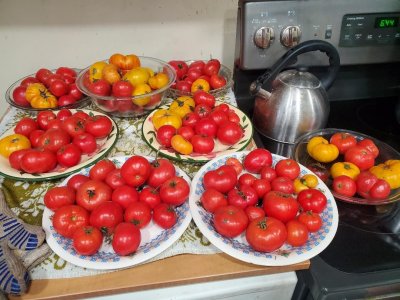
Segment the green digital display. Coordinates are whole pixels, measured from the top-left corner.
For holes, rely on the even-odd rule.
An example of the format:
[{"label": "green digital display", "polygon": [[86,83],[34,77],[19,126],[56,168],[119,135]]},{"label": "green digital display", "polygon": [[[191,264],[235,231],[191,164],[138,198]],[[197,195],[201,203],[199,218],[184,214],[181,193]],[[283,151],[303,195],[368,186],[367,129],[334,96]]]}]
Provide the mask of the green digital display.
[{"label": "green digital display", "polygon": [[375,28],[390,28],[397,27],[398,25],[399,18],[397,17],[379,17],[375,19]]}]

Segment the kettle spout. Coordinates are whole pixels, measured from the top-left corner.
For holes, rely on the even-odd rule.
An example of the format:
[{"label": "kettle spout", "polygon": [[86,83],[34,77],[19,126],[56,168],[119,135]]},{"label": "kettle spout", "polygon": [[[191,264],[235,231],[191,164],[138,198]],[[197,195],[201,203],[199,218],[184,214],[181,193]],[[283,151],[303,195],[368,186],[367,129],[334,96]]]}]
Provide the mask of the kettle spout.
[{"label": "kettle spout", "polygon": [[271,93],[261,88],[262,84],[258,81],[255,81],[251,83],[250,88],[250,93],[253,95],[261,97],[265,99],[267,99],[270,97]]}]

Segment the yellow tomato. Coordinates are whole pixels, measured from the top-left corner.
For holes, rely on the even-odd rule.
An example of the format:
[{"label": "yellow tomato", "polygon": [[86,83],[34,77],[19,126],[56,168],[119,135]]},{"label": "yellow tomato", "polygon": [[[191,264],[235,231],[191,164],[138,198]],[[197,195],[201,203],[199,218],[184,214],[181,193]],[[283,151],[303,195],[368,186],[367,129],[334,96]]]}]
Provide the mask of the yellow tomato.
[{"label": "yellow tomato", "polygon": [[309,187],[308,187],[302,183],[300,179],[298,178],[296,178],[293,183],[294,187],[294,190],[296,194],[300,193],[301,191],[309,189]]},{"label": "yellow tomato", "polygon": [[174,150],[181,154],[188,155],[192,153],[193,152],[193,148],[192,144],[183,137],[180,135],[174,135],[171,140],[171,145]]},{"label": "yellow tomato", "polygon": [[306,186],[310,188],[315,188],[318,184],[318,180],[317,176],[316,176],[312,174],[306,174],[300,178],[300,181]]},{"label": "yellow tomato", "polygon": [[112,85],[113,84],[121,79],[121,75],[119,74],[118,69],[115,65],[111,64],[107,64],[102,70],[102,78]]},{"label": "yellow tomato", "polygon": [[7,158],[15,151],[23,149],[27,149],[31,148],[31,144],[29,139],[23,135],[19,134],[12,134],[5,137],[0,140],[0,154],[6,158]]},{"label": "yellow tomato", "polygon": [[137,68],[135,68],[127,72],[123,77],[123,79],[129,81],[135,88],[135,86],[140,84],[147,83],[150,76],[148,72],[145,68],[139,67]]},{"label": "yellow tomato", "polygon": [[103,61],[99,61],[91,65],[89,69],[89,79],[92,83],[96,80],[102,79],[102,72],[104,67],[107,66],[107,63]]},{"label": "yellow tomato", "polygon": [[334,164],[333,164],[330,170],[330,171],[332,178],[335,178],[339,176],[344,175],[349,177],[355,180],[360,173],[360,169],[354,164],[349,162],[338,162]]},{"label": "yellow tomato", "polygon": [[152,89],[160,89],[168,84],[169,80],[169,78],[167,74],[163,73],[157,73],[157,74],[150,77],[148,81],[149,84]]},{"label": "yellow tomato", "polygon": [[191,92],[194,93],[199,90],[204,90],[202,91],[208,92],[210,89],[210,85],[207,80],[202,79],[198,79],[194,81],[191,87]]},{"label": "yellow tomato", "polygon": [[153,69],[149,67],[143,67],[148,73],[150,77],[153,77],[155,74]]},{"label": "yellow tomato", "polygon": [[159,110],[153,115],[152,120],[154,126],[157,131],[161,126],[166,125],[172,125],[174,128],[179,129],[182,125],[182,121],[180,117],[176,114],[168,110],[160,109],[162,110]]},{"label": "yellow tomato", "polygon": [[169,110],[177,114],[182,118],[184,117],[194,109],[195,105],[193,98],[186,96],[181,96],[171,103]]},{"label": "yellow tomato", "polygon": [[135,86],[133,91],[132,96],[135,96],[134,100],[133,98],[132,101],[133,103],[139,106],[143,106],[149,103],[150,102],[150,98],[149,96],[145,96],[141,97],[139,96],[147,94],[151,92],[151,89],[149,85],[145,83],[143,83]]},{"label": "yellow tomato", "polygon": [[58,102],[56,97],[52,94],[50,92],[43,84],[37,83],[35,83],[28,86],[26,92],[25,96],[27,100],[33,108],[53,108],[58,106]]},{"label": "yellow tomato", "polygon": [[311,138],[307,145],[307,151],[310,156],[316,160],[320,162],[326,163],[334,161],[339,155],[339,151],[337,147],[333,144],[331,144],[324,138],[320,136],[316,136],[316,137]]},{"label": "yellow tomato", "polygon": [[389,184],[391,189],[395,189],[400,187],[400,160],[389,160],[377,165],[370,168],[369,171],[373,174],[380,179],[386,180]]}]

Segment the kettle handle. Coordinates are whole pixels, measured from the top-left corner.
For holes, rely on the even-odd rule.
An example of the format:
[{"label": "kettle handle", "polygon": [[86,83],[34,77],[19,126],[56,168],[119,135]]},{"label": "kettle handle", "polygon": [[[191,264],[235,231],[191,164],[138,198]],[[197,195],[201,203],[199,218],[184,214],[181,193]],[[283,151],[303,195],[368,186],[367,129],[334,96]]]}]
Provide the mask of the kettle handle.
[{"label": "kettle handle", "polygon": [[253,94],[257,94],[263,85],[273,80],[282,70],[284,68],[292,62],[293,62],[296,57],[304,53],[308,52],[317,51],[321,51],[325,53],[329,58],[329,64],[328,71],[320,80],[323,87],[328,90],[332,84],[335,78],[340,67],[340,57],[338,52],[336,48],[328,42],[320,40],[310,40],[299,44],[296,46],[288,50],[271,68],[271,69],[256,79],[256,81],[251,84],[250,91]]}]

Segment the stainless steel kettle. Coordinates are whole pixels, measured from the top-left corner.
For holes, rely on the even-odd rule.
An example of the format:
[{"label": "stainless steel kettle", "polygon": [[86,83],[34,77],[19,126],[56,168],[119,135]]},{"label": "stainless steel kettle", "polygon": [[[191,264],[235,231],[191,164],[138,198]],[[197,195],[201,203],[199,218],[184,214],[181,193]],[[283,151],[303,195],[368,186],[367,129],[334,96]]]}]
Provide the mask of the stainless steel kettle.
[{"label": "stainless steel kettle", "polygon": [[[299,44],[295,47],[291,49],[274,64],[271,69],[262,75],[250,85],[250,92],[254,95],[256,95],[253,116],[253,124],[260,133],[275,141],[286,143],[294,143],[296,138],[312,130],[323,128],[326,126],[330,108],[328,97],[326,91],[332,84],[340,67],[340,59],[337,50],[328,42],[317,40],[311,40]],[[318,50],[323,52],[328,55],[330,64],[327,71],[320,80],[315,76],[307,71],[307,67],[299,67],[296,69],[287,70],[281,73],[282,70],[292,64],[298,55],[308,52]],[[271,93],[261,87],[271,85],[272,89]]]}]

